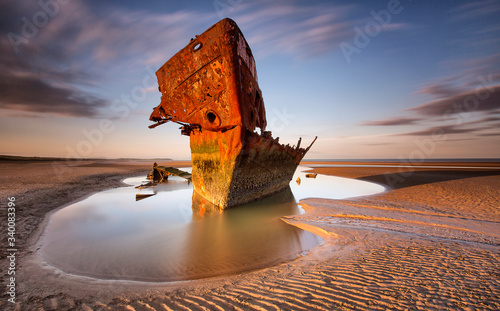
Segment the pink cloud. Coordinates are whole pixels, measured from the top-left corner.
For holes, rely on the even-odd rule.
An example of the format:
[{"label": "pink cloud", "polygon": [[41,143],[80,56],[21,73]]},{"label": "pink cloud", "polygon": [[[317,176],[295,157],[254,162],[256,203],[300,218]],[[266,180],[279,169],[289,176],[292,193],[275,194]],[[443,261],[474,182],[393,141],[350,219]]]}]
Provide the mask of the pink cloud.
[{"label": "pink cloud", "polygon": [[498,14],[500,11],[500,2],[493,0],[484,0],[482,1],[473,1],[459,6],[452,10],[451,13],[454,14],[453,20],[458,21],[462,21],[468,19],[475,19],[480,18],[487,15]]},{"label": "pink cloud", "polygon": [[353,22],[345,17],[353,6],[342,6],[330,4],[320,5],[302,5],[286,3],[276,4],[272,2],[262,2],[257,4],[243,4],[237,7],[232,17],[241,27],[248,41],[257,55],[285,54],[297,57],[305,57],[328,53],[337,48],[339,43],[349,38],[352,34]]},{"label": "pink cloud", "polygon": [[500,85],[480,88],[470,91],[464,92],[442,99],[436,100],[422,104],[406,110],[408,111],[425,116],[444,117],[452,115],[478,111],[493,111],[500,110]]},{"label": "pink cloud", "polygon": [[361,124],[361,125],[374,126],[386,126],[405,125],[411,125],[420,120],[419,118],[415,118],[397,117],[396,117],[388,119],[375,121],[368,121]]}]

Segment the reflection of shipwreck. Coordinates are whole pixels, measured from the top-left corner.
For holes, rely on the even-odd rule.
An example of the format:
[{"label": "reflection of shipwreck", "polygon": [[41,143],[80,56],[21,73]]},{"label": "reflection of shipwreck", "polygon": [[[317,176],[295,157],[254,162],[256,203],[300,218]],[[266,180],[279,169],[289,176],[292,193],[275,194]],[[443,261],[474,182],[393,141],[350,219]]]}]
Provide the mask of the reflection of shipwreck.
[{"label": "reflection of shipwreck", "polygon": [[[164,64],[156,73],[162,95],[161,104],[155,108],[149,120],[157,122],[150,129],[169,121],[181,124],[181,133],[190,136],[191,155],[193,168],[192,173],[192,180],[195,192],[222,209],[243,204],[279,192],[288,186],[297,166],[311,146],[305,149],[300,147],[300,138],[297,147],[282,145],[265,130],[266,124],[265,110],[261,92],[258,85],[255,63],[249,46],[235,22],[229,19],[223,19],[196,38]],[[255,132],[258,126],[262,134]]]}]

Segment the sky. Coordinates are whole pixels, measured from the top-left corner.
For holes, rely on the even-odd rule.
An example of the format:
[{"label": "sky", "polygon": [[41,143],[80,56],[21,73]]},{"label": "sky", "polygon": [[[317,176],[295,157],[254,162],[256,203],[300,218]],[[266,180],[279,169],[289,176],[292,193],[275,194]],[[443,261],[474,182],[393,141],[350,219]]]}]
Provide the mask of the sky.
[{"label": "sky", "polygon": [[78,158],[157,158],[190,159],[189,138],[181,135],[177,124],[167,124],[148,130],[150,113],[161,101],[154,72],[192,39],[223,18],[230,17],[239,25],[253,52],[267,115],[268,130],[283,143],[296,144],[300,136],[305,144],[319,137],[305,159],[397,159],[408,161],[441,158],[500,158],[500,1],[490,0],[467,1],[383,0],[360,1],[228,0],[185,1],[7,0],[0,3],[0,154],[10,155]]}]

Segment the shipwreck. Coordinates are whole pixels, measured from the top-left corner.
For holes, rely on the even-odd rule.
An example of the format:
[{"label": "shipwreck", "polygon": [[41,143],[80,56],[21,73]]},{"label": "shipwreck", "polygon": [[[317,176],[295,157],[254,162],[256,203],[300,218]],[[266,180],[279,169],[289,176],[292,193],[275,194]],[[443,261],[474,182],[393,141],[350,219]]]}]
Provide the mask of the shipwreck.
[{"label": "shipwreck", "polygon": [[288,187],[298,165],[316,139],[306,148],[300,148],[301,138],[296,146],[283,145],[266,130],[266,116],[262,93],[258,84],[255,62],[250,47],[236,23],[230,19],[223,19],[195,38],[186,46],[165,63],[156,73],[161,94],[161,102],[152,112],[150,120],[155,122],[150,128],[169,122],[174,122],[181,125],[181,134],[190,137],[192,169],[193,196],[200,196],[222,209],[244,204],[283,191]]}]

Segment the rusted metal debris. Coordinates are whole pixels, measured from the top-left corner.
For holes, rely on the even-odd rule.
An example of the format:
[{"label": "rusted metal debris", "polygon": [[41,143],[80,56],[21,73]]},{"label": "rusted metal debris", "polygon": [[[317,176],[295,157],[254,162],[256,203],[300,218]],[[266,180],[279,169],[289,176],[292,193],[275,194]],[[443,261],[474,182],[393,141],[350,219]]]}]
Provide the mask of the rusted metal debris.
[{"label": "rusted metal debris", "polygon": [[[258,85],[255,62],[250,47],[235,22],[230,19],[223,19],[195,38],[161,67],[156,73],[161,94],[161,103],[153,111],[149,120],[156,122],[150,128],[169,122],[181,124],[181,134],[190,136],[191,158],[193,167],[192,176],[193,186],[196,193],[222,209],[246,203],[278,192],[286,188],[291,180],[297,166],[312,145],[307,148],[300,148],[300,138],[297,147],[279,144],[279,138],[272,138],[271,132],[265,131],[267,123],[262,93]],[[255,132],[259,127],[261,134]]]},{"label": "rusted metal debris", "polygon": [[191,181],[192,177],[193,176],[189,173],[173,167],[158,166],[156,162],[155,164],[154,162],[152,171],[147,175],[147,179],[152,180],[154,184],[155,183],[162,183],[162,182],[167,180],[169,176],[174,175],[174,176],[178,176],[188,180],[189,181]]},{"label": "rusted metal debris", "polygon": [[[176,176],[181,177],[185,179],[190,183],[193,176],[189,173],[173,167],[158,166],[158,164],[154,162],[151,172],[148,172],[147,179],[151,181],[142,184],[134,188],[140,189],[139,190],[151,188],[155,188],[159,184],[167,181],[169,176]],[[153,193],[136,193],[136,201],[144,199],[157,194],[157,190],[153,190]]]}]

